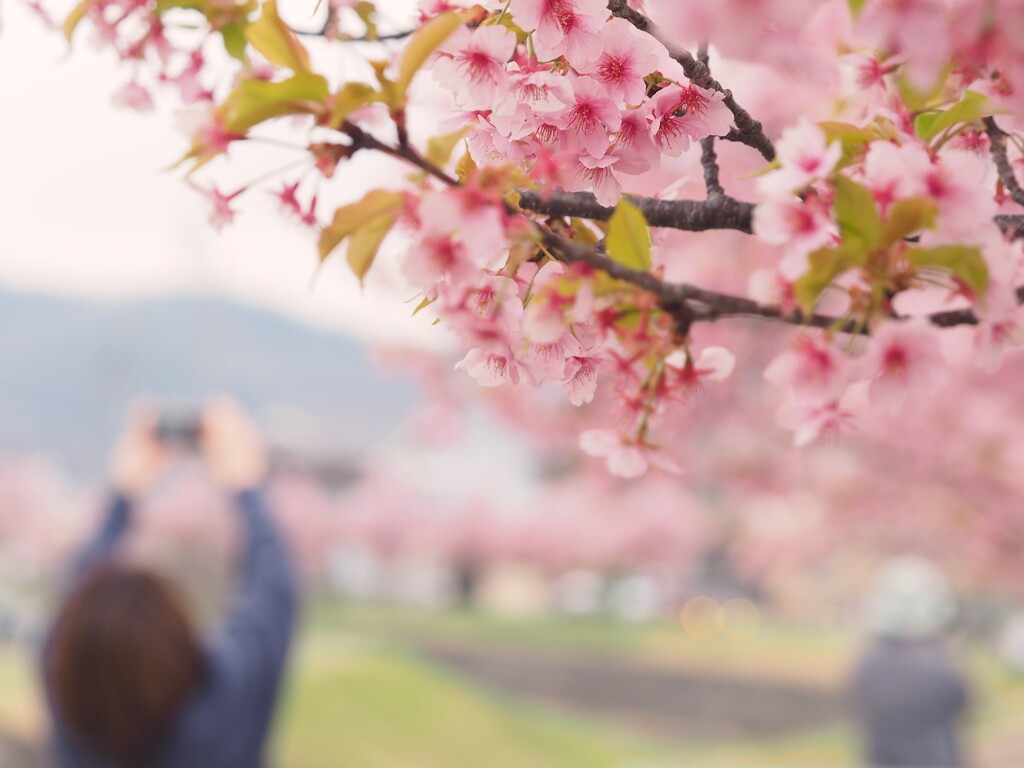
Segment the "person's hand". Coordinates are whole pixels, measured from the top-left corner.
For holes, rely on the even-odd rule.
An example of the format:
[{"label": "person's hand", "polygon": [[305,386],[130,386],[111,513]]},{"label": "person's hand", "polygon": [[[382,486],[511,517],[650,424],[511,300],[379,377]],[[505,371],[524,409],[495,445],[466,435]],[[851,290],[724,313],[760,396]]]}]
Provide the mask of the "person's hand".
[{"label": "person's hand", "polygon": [[234,490],[244,490],[259,485],[265,475],[267,464],[266,450],[257,428],[241,406],[232,399],[220,398],[206,405],[203,410],[200,448],[211,473],[219,483]]},{"label": "person's hand", "polygon": [[155,482],[167,466],[167,451],[157,438],[156,431],[158,416],[154,410],[145,406],[135,406],[130,411],[124,428],[114,447],[110,464],[111,481],[117,491],[126,497],[136,497],[146,492]]}]

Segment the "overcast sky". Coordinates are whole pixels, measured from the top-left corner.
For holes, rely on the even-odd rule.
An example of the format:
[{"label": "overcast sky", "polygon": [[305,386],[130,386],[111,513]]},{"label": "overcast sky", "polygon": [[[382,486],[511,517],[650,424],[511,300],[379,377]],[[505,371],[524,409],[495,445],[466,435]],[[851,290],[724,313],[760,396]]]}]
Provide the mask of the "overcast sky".
[{"label": "overcast sky", "polygon": [[[114,107],[111,94],[131,76],[109,50],[95,50],[87,33],[76,38],[72,54],[60,34],[46,30],[18,1],[3,3],[3,28],[0,34],[0,109],[0,286],[90,297],[134,297],[183,292],[217,293],[280,310],[309,323],[348,330],[367,338],[431,343],[441,337],[423,318],[412,319],[408,290],[385,292],[376,284],[362,292],[340,257],[316,273],[315,236],[277,215],[274,200],[262,191],[240,200],[242,213],[234,225],[217,234],[207,225],[205,202],[182,181],[182,173],[164,171],[186,149],[186,138],[175,128],[174,101],[168,93],[154,112],[141,114]],[[226,190],[236,181],[252,179],[296,156],[288,150],[242,148],[227,165],[213,165],[202,181],[227,180]],[[344,198],[355,198],[368,183],[387,184],[394,174],[365,157],[356,172],[334,184]],[[397,9],[409,3],[400,0],[388,6]]]}]

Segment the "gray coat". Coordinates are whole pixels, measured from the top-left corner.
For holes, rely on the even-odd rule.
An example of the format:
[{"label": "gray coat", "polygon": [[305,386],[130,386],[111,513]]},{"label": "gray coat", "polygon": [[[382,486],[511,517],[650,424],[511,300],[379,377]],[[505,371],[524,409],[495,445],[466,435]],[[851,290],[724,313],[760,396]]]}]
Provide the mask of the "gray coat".
[{"label": "gray coat", "polygon": [[863,729],[867,762],[873,766],[927,768],[959,768],[965,764],[957,736],[958,723],[968,706],[969,696],[966,680],[949,659],[941,642],[937,640],[907,640],[888,639],[879,641],[864,654],[855,671],[852,683],[853,705]]}]

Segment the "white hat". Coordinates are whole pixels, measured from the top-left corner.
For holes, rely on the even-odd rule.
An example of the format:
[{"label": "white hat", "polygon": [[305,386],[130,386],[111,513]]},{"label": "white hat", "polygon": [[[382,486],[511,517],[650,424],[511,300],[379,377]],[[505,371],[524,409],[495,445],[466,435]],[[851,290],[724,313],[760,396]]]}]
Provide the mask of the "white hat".
[{"label": "white hat", "polygon": [[869,632],[878,637],[903,638],[925,638],[938,635],[949,626],[956,613],[956,599],[945,577],[937,567],[923,558],[907,556],[893,559],[884,566],[877,576],[864,604],[865,619]]}]

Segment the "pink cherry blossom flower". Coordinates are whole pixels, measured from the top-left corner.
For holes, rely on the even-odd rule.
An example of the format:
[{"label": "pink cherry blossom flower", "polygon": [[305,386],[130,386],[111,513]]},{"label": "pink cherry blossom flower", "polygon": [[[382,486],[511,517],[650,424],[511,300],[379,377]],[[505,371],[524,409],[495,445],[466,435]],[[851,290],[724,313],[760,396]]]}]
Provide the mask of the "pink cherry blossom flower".
[{"label": "pink cherry blossom flower", "polygon": [[164,78],[177,86],[182,100],[186,104],[194,104],[213,101],[213,92],[202,86],[199,76],[205,64],[205,60],[201,49],[196,49],[190,56],[188,65],[177,76]]},{"label": "pink cherry blossom flower", "polygon": [[989,374],[995,373],[1001,368],[1004,355],[1007,349],[1024,346],[1024,310],[1019,309],[1000,320],[981,320],[975,330],[973,340],[976,364]]},{"label": "pink cherry blossom flower", "polygon": [[427,292],[432,292],[443,279],[452,287],[461,286],[471,282],[476,276],[476,271],[469,258],[466,247],[449,233],[439,232],[421,232],[414,237],[404,255],[400,257],[400,266],[403,276],[410,284]]},{"label": "pink cherry blossom flower", "polygon": [[471,284],[456,285],[450,279],[441,285],[440,296],[446,319],[458,335],[469,343],[477,345],[499,342],[518,350],[525,345],[521,329],[524,310],[518,284],[513,279],[491,275],[481,276],[477,272]]},{"label": "pink cherry blossom flower", "polygon": [[813,188],[802,199],[792,196],[770,198],[756,207],[754,211],[754,233],[766,242],[783,246],[783,257],[777,264],[781,277],[793,282],[808,270],[808,254],[837,240],[838,230],[832,219],[831,208]]},{"label": "pink cherry blossom flower", "polygon": [[827,178],[841,157],[842,149],[838,141],[828,142],[824,131],[808,118],[802,117],[797,125],[787,128],[776,143],[777,156],[780,166],[775,172],[759,177],[758,188],[763,194],[775,196],[787,195],[802,189],[810,184]]},{"label": "pink cherry blossom flower", "polygon": [[530,344],[522,355],[521,361],[536,386],[548,381],[561,381],[565,378],[566,363],[565,340],[568,334],[564,333],[562,339],[553,342]]},{"label": "pink cherry blossom flower", "polygon": [[862,360],[861,369],[872,377],[869,391],[870,401],[893,413],[901,408],[910,392],[924,392],[934,389],[945,369],[936,329],[923,320],[885,322],[871,338],[868,352]]},{"label": "pink cherry blossom flower", "polygon": [[229,194],[222,193],[214,187],[205,188],[189,180],[190,185],[210,202],[212,206],[208,220],[215,230],[220,231],[234,220],[236,212],[231,206],[231,202],[247,189],[243,187]]},{"label": "pink cherry blossom flower", "polygon": [[245,139],[245,135],[229,131],[225,128],[223,118],[217,110],[182,109],[178,114],[178,127],[191,137],[192,147],[189,155],[201,163],[227,151],[231,143]]},{"label": "pink cherry blossom flower", "polygon": [[548,262],[529,278],[532,296],[526,309],[523,330],[527,338],[535,344],[550,344],[561,340],[566,330],[565,311],[566,306],[572,303],[572,299],[559,293],[557,283],[565,271],[564,266],[557,262]]},{"label": "pink cherry blossom flower", "polygon": [[849,358],[831,343],[823,332],[809,332],[800,335],[792,347],[775,358],[764,371],[766,381],[789,391],[798,397],[819,401],[837,399],[845,388],[849,377]]},{"label": "pink cherry blossom flower", "polygon": [[851,433],[855,430],[855,422],[853,414],[842,406],[839,400],[822,401],[801,401],[782,408],[779,412],[779,421],[794,432],[794,447],[802,447],[822,438],[829,438]]},{"label": "pink cherry blossom flower", "polygon": [[455,367],[466,371],[481,387],[496,387],[508,383],[517,384],[519,380],[519,365],[511,350],[505,347],[496,346],[492,349],[478,347],[471,349],[466,355]]},{"label": "pink cherry blossom flower", "polygon": [[558,116],[557,125],[564,131],[567,146],[572,149],[581,149],[596,158],[603,157],[609,145],[609,131],[614,132],[618,131],[621,123],[620,109],[608,96],[601,84],[589,77],[580,77],[573,82],[573,104]]},{"label": "pink cherry blossom flower", "polygon": [[984,242],[990,234],[988,223],[995,215],[998,207],[989,190],[991,181],[988,176],[989,169],[986,161],[969,152],[957,151],[946,151],[939,159],[932,163],[923,180],[925,194],[938,203],[940,210],[937,226],[940,236],[953,241]]},{"label": "pink cherry blossom flower", "polygon": [[931,168],[931,160],[924,148],[916,143],[909,142],[899,146],[891,142],[877,141],[869,145],[863,168],[863,179],[866,186],[872,192],[883,216],[894,200],[924,194],[924,180]]},{"label": "pink cherry blossom flower", "polygon": [[597,34],[609,16],[605,0],[511,0],[510,10],[517,24],[526,31],[535,31],[533,39],[535,51],[540,60],[547,61],[564,55],[571,65],[579,70],[597,58],[601,50],[601,41]]},{"label": "pink cherry blossom flower", "polygon": [[695,360],[682,351],[677,351],[668,356],[665,361],[665,385],[669,394],[685,401],[693,395],[703,391],[704,381],[723,381],[731,375],[735,367],[735,357],[731,352],[723,347],[714,346],[705,348]]},{"label": "pink cherry blossom flower", "polygon": [[600,205],[614,207],[621,198],[622,186],[614,170],[620,158],[618,154],[609,153],[600,158],[585,153],[575,157],[571,167],[573,174],[563,185],[566,191],[592,191]]},{"label": "pink cherry blossom flower", "polygon": [[620,18],[612,18],[604,26],[598,35],[601,43],[599,58],[579,71],[583,74],[589,75],[602,84],[610,97],[617,102],[630,106],[636,106],[645,100],[647,87],[644,78],[658,67],[658,58],[652,49],[656,43],[651,37],[640,32],[630,23]]},{"label": "pink cherry blossom flower", "polygon": [[792,309],[795,305],[792,282],[786,279],[778,270],[763,268],[754,271],[749,277],[747,293],[749,298],[763,305],[770,306],[777,306],[785,310]]},{"label": "pink cherry blossom flower", "polygon": [[661,154],[652,136],[650,124],[642,110],[627,110],[622,113],[619,131],[615,134],[613,150],[617,156],[616,171],[631,175],[640,175],[658,165]]},{"label": "pink cherry blossom flower", "polygon": [[449,37],[441,50],[434,66],[434,75],[441,85],[456,93],[461,105],[472,108],[490,108],[507,84],[508,78],[504,68],[516,48],[516,34],[504,26],[493,25],[479,27],[473,30],[462,27]]},{"label": "pink cherry blossom flower", "polygon": [[501,266],[507,257],[506,214],[499,201],[486,192],[470,184],[464,187],[433,192],[425,196],[420,203],[418,211],[419,218],[431,232],[453,234],[467,246],[466,253],[471,262],[482,269],[493,270]]},{"label": "pink cherry blossom flower", "polygon": [[836,231],[831,219],[830,210],[817,194],[808,194],[804,200],[794,197],[771,199],[758,205],[754,212],[754,233],[768,243],[786,246],[787,250],[807,254],[829,243]]},{"label": "pink cherry blossom flower", "polygon": [[724,94],[690,85],[686,88],[673,84],[659,91],[649,102],[647,107],[652,126],[655,142],[662,152],[671,156],[677,156],[688,149],[691,141],[697,141],[710,135],[722,136],[728,133],[732,124],[732,114],[723,103]]},{"label": "pink cherry blossom flower", "polygon": [[278,200],[284,212],[298,216],[301,215],[302,209],[297,197],[297,193],[300,183],[297,181],[290,184],[283,183],[281,189],[273,193],[274,197]]},{"label": "pink cherry blossom flower", "polygon": [[565,389],[571,403],[578,407],[591,402],[595,395],[598,382],[598,373],[603,364],[603,359],[599,350],[592,348],[585,348],[577,339],[570,336],[566,339],[565,346],[566,354],[564,376]]},{"label": "pink cherry blossom flower", "polygon": [[114,95],[113,100],[115,105],[132,109],[142,112],[152,111],[154,107],[154,103],[150,92],[144,87],[135,81],[129,81]]},{"label": "pink cherry blossom flower", "polygon": [[622,478],[631,479],[641,477],[652,467],[676,474],[681,474],[681,468],[658,447],[625,436],[613,430],[601,429],[584,431],[579,438],[580,448],[588,455],[605,459],[608,468],[611,473]]}]

